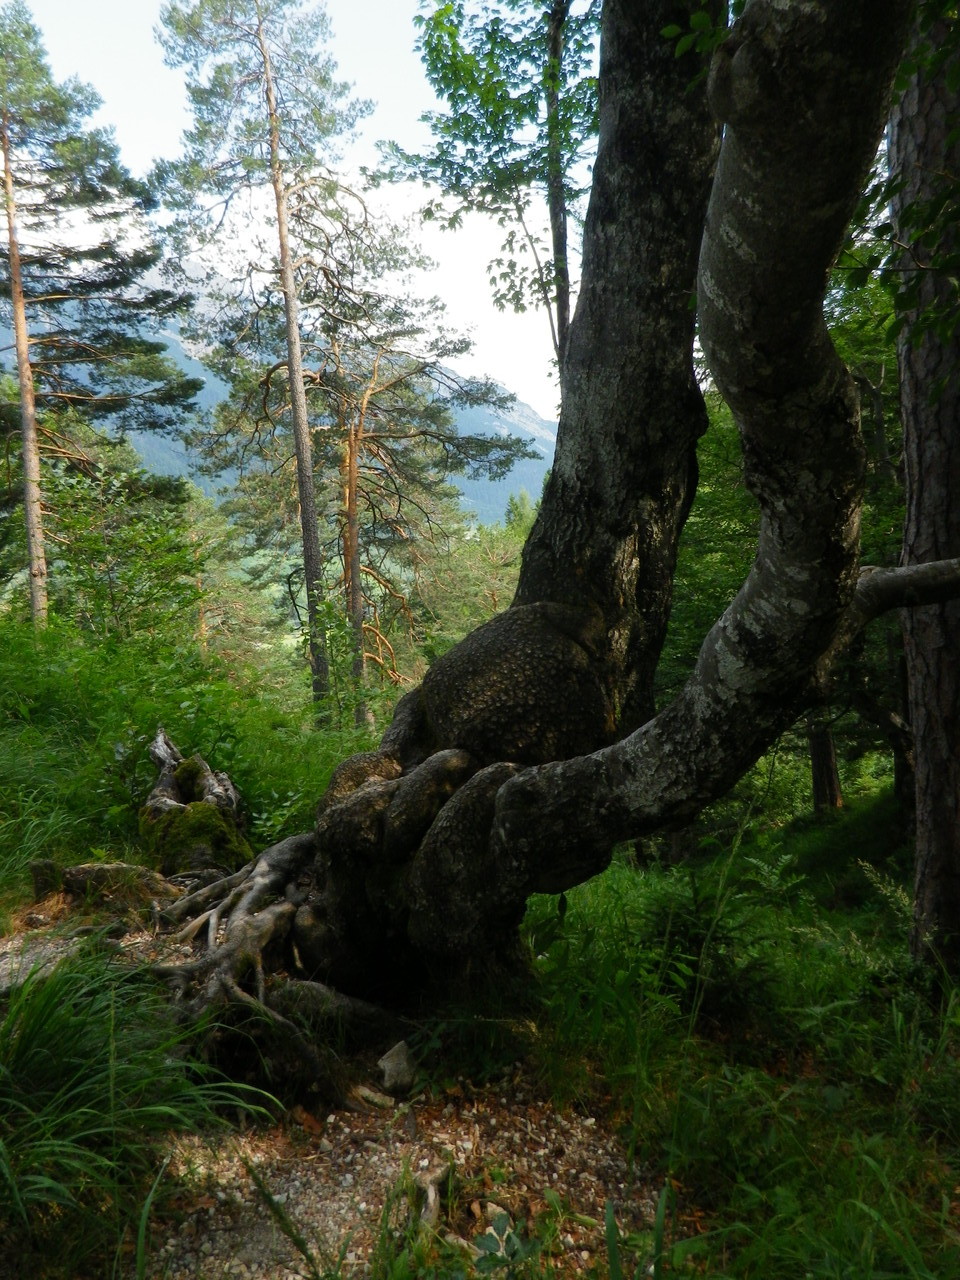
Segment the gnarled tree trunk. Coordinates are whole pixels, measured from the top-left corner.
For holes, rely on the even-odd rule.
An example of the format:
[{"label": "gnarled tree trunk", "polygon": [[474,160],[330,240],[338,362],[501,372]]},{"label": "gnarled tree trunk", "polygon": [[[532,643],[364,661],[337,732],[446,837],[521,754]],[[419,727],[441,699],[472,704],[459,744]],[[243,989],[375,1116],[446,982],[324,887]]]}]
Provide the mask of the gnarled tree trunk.
[{"label": "gnarled tree trunk", "polygon": [[693,364],[697,257],[720,134],[707,101],[699,56],[676,57],[673,45],[659,33],[672,22],[685,27],[696,6],[684,0],[606,0],[602,19],[599,142],[584,236],[582,281],[562,375],[562,407],[554,465],[537,520],[526,544],[515,604],[549,601],[596,611],[604,626],[603,677],[619,733],[636,728],[653,714],[653,678],[666,630],[678,538],[696,486],[696,443],[708,423]]},{"label": "gnarled tree trunk", "polygon": [[[873,614],[904,600],[957,591],[960,565],[860,574],[858,559],[863,456],[854,383],[832,349],[821,311],[825,280],[876,147],[912,10],[907,0],[753,0],[714,59],[708,95],[725,134],[712,182],[716,135],[697,56],[677,57],[660,30],[701,10],[696,0],[605,0],[601,55],[601,129],[594,188],[585,230],[584,278],[565,367],[564,405],[553,477],[527,548],[515,603],[437,662],[418,689],[404,697],[378,750],[343,763],[322,803],[315,835],[267,850],[229,894],[177,902],[176,920],[204,919],[211,950],[182,981],[202,976],[208,989],[253,1000],[239,980],[256,954],[257,1001],[271,992],[260,962],[269,941],[305,993],[321,983],[386,1002],[512,955],[527,895],[565,889],[605,868],[616,841],[689,819],[728,788],[805,706],[833,655]],[[694,444],[706,421],[692,366],[694,266],[698,249],[701,338],[716,383],[732,407],[742,434],[748,480],[763,513],[756,562],[740,593],[707,637],[690,680],[677,699],[651,720],[651,679],[666,622],[677,539],[694,492]]]}]

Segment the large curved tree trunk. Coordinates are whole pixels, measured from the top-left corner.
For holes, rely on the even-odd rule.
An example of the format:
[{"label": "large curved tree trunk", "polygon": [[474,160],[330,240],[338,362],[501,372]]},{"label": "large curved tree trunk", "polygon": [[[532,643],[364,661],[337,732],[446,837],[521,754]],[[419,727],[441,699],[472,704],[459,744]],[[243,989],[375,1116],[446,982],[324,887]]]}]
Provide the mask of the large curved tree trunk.
[{"label": "large curved tree trunk", "polygon": [[[601,54],[602,128],[585,244],[583,289],[571,331],[556,468],[527,548],[516,602],[433,665],[420,688],[404,697],[378,750],[343,763],[322,802],[315,835],[269,849],[225,895],[209,889],[175,907],[176,920],[202,919],[212,948],[181,981],[203,979],[206,992],[254,1000],[239,978],[272,947],[306,1003],[324,1003],[330,986],[382,1002],[408,998],[428,984],[511,958],[528,894],[565,889],[605,868],[615,841],[688,819],[731,785],[805,705],[834,653],[872,614],[902,601],[957,590],[960,565],[859,574],[859,519],[863,458],[854,385],[832,348],[821,313],[826,276],[877,145],[912,10],[907,0],[753,0],[714,60],[708,91],[725,136],[711,185],[716,129],[709,121],[697,57],[677,58],[660,30],[701,10],[696,0],[606,0]],[[676,700],[650,720],[650,684],[666,621],[677,538],[693,493],[693,446],[706,423],[691,360],[693,265],[701,240],[698,292],[703,350],[742,431],[747,477],[763,511],[756,563],[737,597],[707,637],[690,681]],[[260,1002],[270,987],[255,964]]]},{"label": "large curved tree trunk", "polygon": [[693,366],[696,266],[719,134],[706,99],[702,60],[694,54],[679,58],[661,32],[670,23],[686,27],[698,4],[683,0],[605,0],[601,32],[600,135],[584,235],[582,282],[562,375],[562,406],[555,460],[540,512],[526,545],[515,604],[549,601],[596,610],[604,632],[604,681],[619,733],[635,728],[651,716],[653,677],[666,631],[678,537],[696,485],[695,447],[708,422]]},{"label": "large curved tree trunk", "polygon": [[[945,63],[938,58],[934,70],[923,57],[895,113],[891,135],[891,163],[903,183],[896,197],[900,243],[916,245],[907,254],[907,280],[917,285],[916,305],[900,338],[899,354],[907,511],[902,562],[914,564],[960,555],[960,334],[957,329],[956,287],[937,263],[960,250],[956,224],[919,243],[918,236],[930,219],[944,174],[960,175],[960,93],[950,87],[960,62],[957,49]],[[960,602],[954,601],[903,612],[904,645],[914,740],[916,792],[916,863],[913,946],[915,956],[935,955],[953,974],[960,973],[960,686]],[[927,37],[934,50],[947,47],[950,34],[942,22]]]},{"label": "large curved tree trunk", "polygon": [[819,0],[795,6],[754,0],[713,60],[710,97],[726,129],[704,229],[698,288],[702,344],[717,385],[731,406],[741,431],[748,483],[761,504],[761,524],[756,563],[737,597],[707,637],[690,681],[673,703],[631,737],[585,759],[548,764],[511,781],[498,796],[496,838],[501,851],[523,844],[535,887],[563,887],[551,867],[581,878],[603,865],[603,850],[619,839],[688,820],[735,781],[797,714],[812,691],[818,671],[860,604],[856,598],[863,456],[855,390],[829,339],[821,312],[826,276],[878,140],[911,6],[901,1]]}]

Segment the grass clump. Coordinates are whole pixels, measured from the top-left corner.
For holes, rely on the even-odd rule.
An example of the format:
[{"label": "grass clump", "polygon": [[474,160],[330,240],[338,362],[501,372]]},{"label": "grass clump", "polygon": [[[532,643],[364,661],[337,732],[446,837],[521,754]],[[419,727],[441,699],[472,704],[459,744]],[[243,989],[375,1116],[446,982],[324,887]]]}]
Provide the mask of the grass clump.
[{"label": "grass clump", "polygon": [[224,1126],[224,1107],[256,1109],[257,1095],[217,1077],[187,1056],[187,1031],[175,1023],[168,1003],[150,982],[99,951],[95,945],[46,972],[36,967],[7,995],[0,1009],[0,1214],[7,1257],[21,1257],[24,1275],[41,1258],[45,1277],[111,1273],[124,1248],[133,1251],[145,1201],[156,1201],[161,1139],[172,1131],[201,1131]]}]

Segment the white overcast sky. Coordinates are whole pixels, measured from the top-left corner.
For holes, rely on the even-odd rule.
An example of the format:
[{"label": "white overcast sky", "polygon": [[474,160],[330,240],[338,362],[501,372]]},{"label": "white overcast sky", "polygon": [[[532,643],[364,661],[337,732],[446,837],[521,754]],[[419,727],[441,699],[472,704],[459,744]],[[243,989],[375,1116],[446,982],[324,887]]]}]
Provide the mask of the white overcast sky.
[{"label": "white overcast sky", "polygon": [[[104,104],[94,123],[113,125],[125,164],[137,175],[145,174],[155,158],[175,156],[188,119],[181,72],[166,68],[153,34],[162,0],[26,0],[41,33],[55,78],[77,75],[96,89]],[[445,299],[452,325],[473,334],[476,346],[467,371],[495,377],[545,418],[555,418],[558,397],[551,367],[549,333],[545,316],[499,313],[492,305],[484,267],[498,244],[497,228],[474,218],[463,231],[442,233],[427,227],[422,240],[439,265],[427,289]],[[435,103],[414,49],[417,0],[326,0],[332,27],[332,52],[343,78],[353,83],[356,95],[375,101],[375,111],[362,125],[359,140],[343,158],[348,165],[374,161],[376,139],[391,138],[410,148],[426,141],[427,134],[418,117]]]}]

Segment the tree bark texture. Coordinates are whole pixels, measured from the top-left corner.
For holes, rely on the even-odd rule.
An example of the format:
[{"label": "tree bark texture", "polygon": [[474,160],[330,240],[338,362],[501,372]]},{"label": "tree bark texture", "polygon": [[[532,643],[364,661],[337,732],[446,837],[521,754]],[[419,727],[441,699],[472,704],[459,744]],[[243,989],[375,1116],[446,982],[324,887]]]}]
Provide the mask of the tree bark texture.
[{"label": "tree bark texture", "polygon": [[8,120],[4,118],[0,123],[0,142],[2,146],[5,209],[8,238],[10,287],[20,398],[24,501],[31,611],[34,624],[40,628],[46,623],[48,608],[47,571],[43,522],[39,447],[37,434],[36,409],[19,241],[17,231],[17,208],[13,178],[13,161]]},{"label": "tree bark texture", "polygon": [[600,868],[613,842],[690,820],[710,798],[722,794],[796,715],[855,598],[863,457],[855,390],[828,337],[822,311],[825,280],[882,130],[892,80],[912,9],[904,0],[817,0],[797,6],[754,0],[713,60],[710,97],[726,129],[704,228],[698,289],[703,347],[716,382],[735,414],[743,441],[747,481],[761,503],[761,525],[756,563],[736,598],[707,637],[690,680],[675,702],[632,736],[587,758],[547,764],[511,780],[498,795],[495,839],[499,850],[525,859],[533,888],[560,889]]},{"label": "tree bark texture", "polygon": [[693,370],[694,298],[697,256],[718,139],[702,83],[694,83],[703,63],[693,54],[678,58],[660,29],[673,22],[686,27],[697,0],[605,0],[602,22],[600,64],[600,135],[584,238],[582,280],[561,379],[562,407],[554,465],[538,518],[525,548],[516,604],[546,601],[594,611],[603,620],[604,685],[620,732],[637,727],[651,715],[653,676],[666,628],[677,538],[696,486],[695,444],[706,427],[706,414]]},{"label": "tree bark texture", "polygon": [[[321,803],[314,838],[263,852],[236,909],[209,909],[209,900],[177,903],[177,920],[205,911],[227,957],[249,954],[248,932],[278,931],[304,975],[368,999],[395,1000],[419,984],[497,964],[513,953],[526,900],[533,892],[559,892],[603,870],[617,841],[685,823],[729,788],[813,698],[832,655],[877,611],[909,597],[924,601],[958,589],[960,561],[861,574],[858,559],[863,456],[856,389],[828,339],[822,309],[827,274],[875,151],[911,16],[910,0],[752,0],[714,60],[709,85],[693,84],[698,60],[679,58],[659,31],[672,22],[683,28],[699,5],[664,1],[607,0],[601,37],[601,139],[585,233],[584,277],[564,372],[564,406],[552,480],[527,547],[516,601],[434,664],[420,687],[403,698],[379,749],[343,762]],[[716,384],[729,401],[741,432],[748,482],[761,501],[761,528],[755,566],[706,641],[682,694],[652,719],[649,689],[666,622],[677,538],[693,494],[695,444],[706,420],[692,365],[694,264],[698,250],[701,338]],[[281,882],[287,887],[268,925],[251,912]],[[725,134],[711,187],[718,127],[708,119],[707,90]]]},{"label": "tree bark texture", "polygon": [[[916,793],[916,847],[913,949],[917,957],[934,953],[952,973],[960,973],[960,602],[951,601],[904,611],[903,625],[910,719],[914,732]],[[919,275],[917,306],[901,335],[899,351],[906,499],[903,563],[907,566],[960,555],[960,331],[955,327],[913,328],[926,312],[956,308],[956,287],[930,263],[930,256],[960,251],[955,223],[940,233],[938,244],[917,244],[908,225],[897,237],[906,244],[904,268]],[[894,114],[891,136],[891,164],[903,182],[894,206],[902,224],[937,197],[945,180],[960,179],[960,92],[948,89],[949,75],[960,59],[954,35],[953,54],[934,68],[923,56]],[[934,51],[947,47],[950,35],[942,22],[926,38]]]}]

